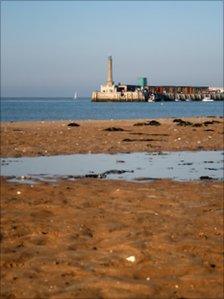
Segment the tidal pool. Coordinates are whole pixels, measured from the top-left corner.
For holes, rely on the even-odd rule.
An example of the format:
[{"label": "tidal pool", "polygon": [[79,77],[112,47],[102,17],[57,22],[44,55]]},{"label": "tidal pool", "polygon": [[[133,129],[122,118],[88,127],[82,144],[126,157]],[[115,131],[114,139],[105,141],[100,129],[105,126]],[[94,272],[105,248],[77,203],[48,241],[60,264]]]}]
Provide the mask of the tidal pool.
[{"label": "tidal pool", "polygon": [[131,181],[142,181],[167,178],[175,180],[184,181],[203,179],[223,179],[223,151],[210,151],[186,152],[183,151],[179,152],[130,153],[108,154],[79,154],[51,156],[35,157],[13,158],[1,158],[1,175],[8,177],[8,180],[27,183],[40,180],[53,181],[60,178],[75,179],[85,177],[128,180]]}]

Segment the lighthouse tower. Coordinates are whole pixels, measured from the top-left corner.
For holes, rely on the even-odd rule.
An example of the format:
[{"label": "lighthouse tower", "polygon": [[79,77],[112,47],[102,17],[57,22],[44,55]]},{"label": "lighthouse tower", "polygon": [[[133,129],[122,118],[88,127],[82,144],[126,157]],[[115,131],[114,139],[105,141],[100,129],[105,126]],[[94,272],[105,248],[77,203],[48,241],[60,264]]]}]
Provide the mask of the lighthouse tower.
[{"label": "lighthouse tower", "polygon": [[107,81],[106,85],[111,86],[114,84],[113,80],[112,65],[112,56],[110,56],[108,57],[107,66]]},{"label": "lighthouse tower", "polygon": [[110,93],[115,93],[117,91],[113,79],[112,61],[112,56],[109,56],[107,60],[107,79],[106,84],[102,85],[101,86],[100,92],[105,93],[107,93],[108,98],[115,95],[113,95]]}]

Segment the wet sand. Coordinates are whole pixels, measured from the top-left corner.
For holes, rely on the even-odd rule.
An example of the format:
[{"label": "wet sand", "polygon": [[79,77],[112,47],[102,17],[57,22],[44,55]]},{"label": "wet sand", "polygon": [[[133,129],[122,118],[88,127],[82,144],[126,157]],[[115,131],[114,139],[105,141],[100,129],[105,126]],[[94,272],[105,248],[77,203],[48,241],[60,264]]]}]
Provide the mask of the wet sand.
[{"label": "wet sand", "polygon": [[[143,125],[147,120],[94,121],[75,121],[81,126],[73,127],[68,126],[69,121],[34,122],[25,122],[1,123],[1,134],[2,138],[1,145],[1,157],[37,156],[79,153],[86,153],[90,152],[95,153],[140,152],[164,151],[195,150],[211,150],[223,148],[223,133],[224,131],[222,118],[184,118],[184,121],[190,122],[194,125],[179,126],[172,118],[168,119],[156,119],[161,125],[157,126],[153,125]],[[124,131],[104,131],[109,128],[114,128],[121,129]],[[210,122],[210,124],[205,123]]]},{"label": "wet sand", "polygon": [[[1,298],[167,298],[223,298],[223,183],[218,181],[177,182],[168,180],[136,183],[131,182],[93,179],[82,179],[73,181],[63,180],[53,183],[42,183],[30,185],[10,183],[1,177]],[[215,120],[220,122],[196,127],[191,125],[179,126],[172,119],[160,120],[161,126],[142,125],[133,127],[133,124],[147,121],[79,121],[80,127],[67,127],[68,122],[45,122],[3,123],[1,127],[2,133],[2,156],[30,156],[71,153],[94,152],[114,152],[216,149],[223,149],[223,118],[193,118],[183,120],[198,123]],[[110,127],[121,128],[126,131],[103,131]],[[145,141],[140,139],[162,139],[159,141]]]}]

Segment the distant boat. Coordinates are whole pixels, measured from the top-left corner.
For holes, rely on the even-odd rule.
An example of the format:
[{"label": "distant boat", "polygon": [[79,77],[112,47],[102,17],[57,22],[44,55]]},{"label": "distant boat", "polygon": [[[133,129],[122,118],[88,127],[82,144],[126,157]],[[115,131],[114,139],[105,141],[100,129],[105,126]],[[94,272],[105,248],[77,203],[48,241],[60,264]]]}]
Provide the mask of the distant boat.
[{"label": "distant boat", "polygon": [[204,102],[210,102],[214,101],[214,100],[208,97],[206,97],[201,100]]},{"label": "distant boat", "polygon": [[76,91],[74,94],[73,100],[74,98],[74,100],[78,98],[78,93]]},{"label": "distant boat", "polygon": [[155,101],[155,96],[156,95],[152,94],[151,95],[148,99],[149,104],[150,103],[154,103]]}]

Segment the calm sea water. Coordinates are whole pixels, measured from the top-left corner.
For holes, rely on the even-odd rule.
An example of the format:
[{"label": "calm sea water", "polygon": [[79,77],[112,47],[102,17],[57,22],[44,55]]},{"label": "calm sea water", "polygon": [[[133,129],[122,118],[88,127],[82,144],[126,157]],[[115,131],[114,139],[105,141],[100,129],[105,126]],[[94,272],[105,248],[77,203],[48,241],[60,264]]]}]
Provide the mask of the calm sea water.
[{"label": "calm sea water", "polygon": [[83,98],[75,100],[67,98],[1,98],[1,120],[6,121],[44,120],[73,120],[96,119],[130,119],[151,118],[174,117],[207,116],[213,115],[216,116],[223,116],[223,101],[207,102],[177,102],[135,103],[97,103],[91,102],[90,98]]}]

